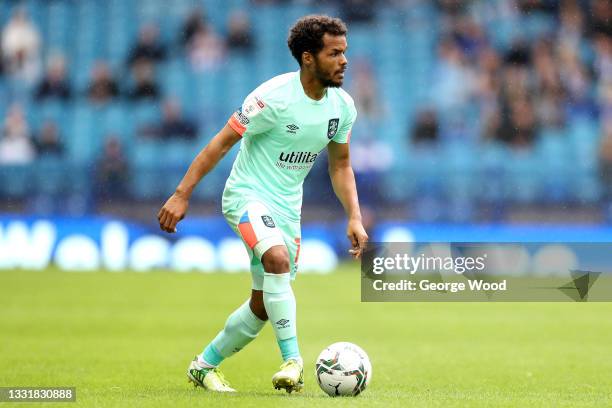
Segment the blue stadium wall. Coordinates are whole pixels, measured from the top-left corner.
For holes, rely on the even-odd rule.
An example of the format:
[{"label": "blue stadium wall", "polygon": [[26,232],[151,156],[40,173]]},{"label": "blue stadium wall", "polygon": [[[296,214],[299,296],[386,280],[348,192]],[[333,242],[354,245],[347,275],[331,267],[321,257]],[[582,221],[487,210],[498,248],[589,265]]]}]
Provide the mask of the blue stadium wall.
[{"label": "blue stadium wall", "polygon": [[[110,271],[170,269],[177,272],[199,271],[204,273],[215,271],[235,272],[248,270],[249,261],[243,245],[221,217],[192,218],[183,222],[175,235],[162,234],[157,225],[136,223],[126,220],[103,217],[59,218],[0,216],[0,270],[18,268],[29,270],[40,270],[53,266],[61,270],[87,271],[102,269]],[[580,259],[579,246],[571,243],[600,242],[612,242],[612,227],[565,225],[546,226],[542,225],[483,225],[415,224],[386,222],[376,226],[371,233],[371,240],[379,242],[495,242],[538,243],[524,246],[530,250],[529,256],[535,260],[539,252],[553,249],[556,253]],[[303,226],[300,270],[307,273],[330,273],[347,257],[348,243],[344,235],[345,227],[344,221],[333,224],[309,223]]]}]

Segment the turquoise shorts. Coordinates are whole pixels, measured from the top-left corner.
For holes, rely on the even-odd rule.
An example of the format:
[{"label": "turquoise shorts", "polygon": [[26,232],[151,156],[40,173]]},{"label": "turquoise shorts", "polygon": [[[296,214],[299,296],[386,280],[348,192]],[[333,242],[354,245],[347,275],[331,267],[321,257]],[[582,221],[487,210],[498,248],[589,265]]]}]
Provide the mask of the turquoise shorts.
[{"label": "turquoise shorts", "polygon": [[261,260],[264,253],[273,246],[283,245],[287,248],[290,260],[290,277],[294,280],[298,267],[301,239],[300,221],[293,221],[274,213],[263,203],[259,201],[244,201],[223,206],[223,213],[226,221],[243,242],[250,258],[250,269],[252,276],[252,290],[263,290],[264,269]]}]

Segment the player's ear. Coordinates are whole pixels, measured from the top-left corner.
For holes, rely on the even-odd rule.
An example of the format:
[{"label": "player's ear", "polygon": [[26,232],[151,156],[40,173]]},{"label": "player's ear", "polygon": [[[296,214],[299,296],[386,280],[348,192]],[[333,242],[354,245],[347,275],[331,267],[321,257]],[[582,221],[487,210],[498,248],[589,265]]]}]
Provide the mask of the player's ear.
[{"label": "player's ear", "polygon": [[311,65],[313,60],[313,56],[310,52],[306,51],[302,53],[302,61],[303,65],[308,66],[310,66]]}]

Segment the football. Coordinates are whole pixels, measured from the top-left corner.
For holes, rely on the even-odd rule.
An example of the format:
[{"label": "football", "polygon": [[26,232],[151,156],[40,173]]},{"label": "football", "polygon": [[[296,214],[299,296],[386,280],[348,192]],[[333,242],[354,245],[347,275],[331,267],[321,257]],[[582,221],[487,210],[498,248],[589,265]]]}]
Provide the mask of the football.
[{"label": "football", "polygon": [[369,358],[363,349],[356,345],[348,342],[338,342],[329,346],[321,352],[316,361],[316,375],[319,386],[326,393],[331,396],[355,396],[363,392],[370,382],[372,377],[372,367]]}]

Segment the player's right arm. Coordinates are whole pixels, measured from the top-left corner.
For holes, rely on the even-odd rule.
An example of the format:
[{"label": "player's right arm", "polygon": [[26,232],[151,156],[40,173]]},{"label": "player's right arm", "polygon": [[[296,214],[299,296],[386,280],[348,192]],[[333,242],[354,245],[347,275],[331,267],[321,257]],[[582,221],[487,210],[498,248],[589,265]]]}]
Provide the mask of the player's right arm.
[{"label": "player's right arm", "polygon": [[170,198],[168,199],[159,212],[157,217],[162,230],[171,233],[176,232],[176,226],[179,221],[183,219],[187,211],[191,195],[194,189],[201,179],[213,169],[216,165],[235,144],[241,139],[241,135],[227,123],[200,152],[193,161],[183,178]]}]

